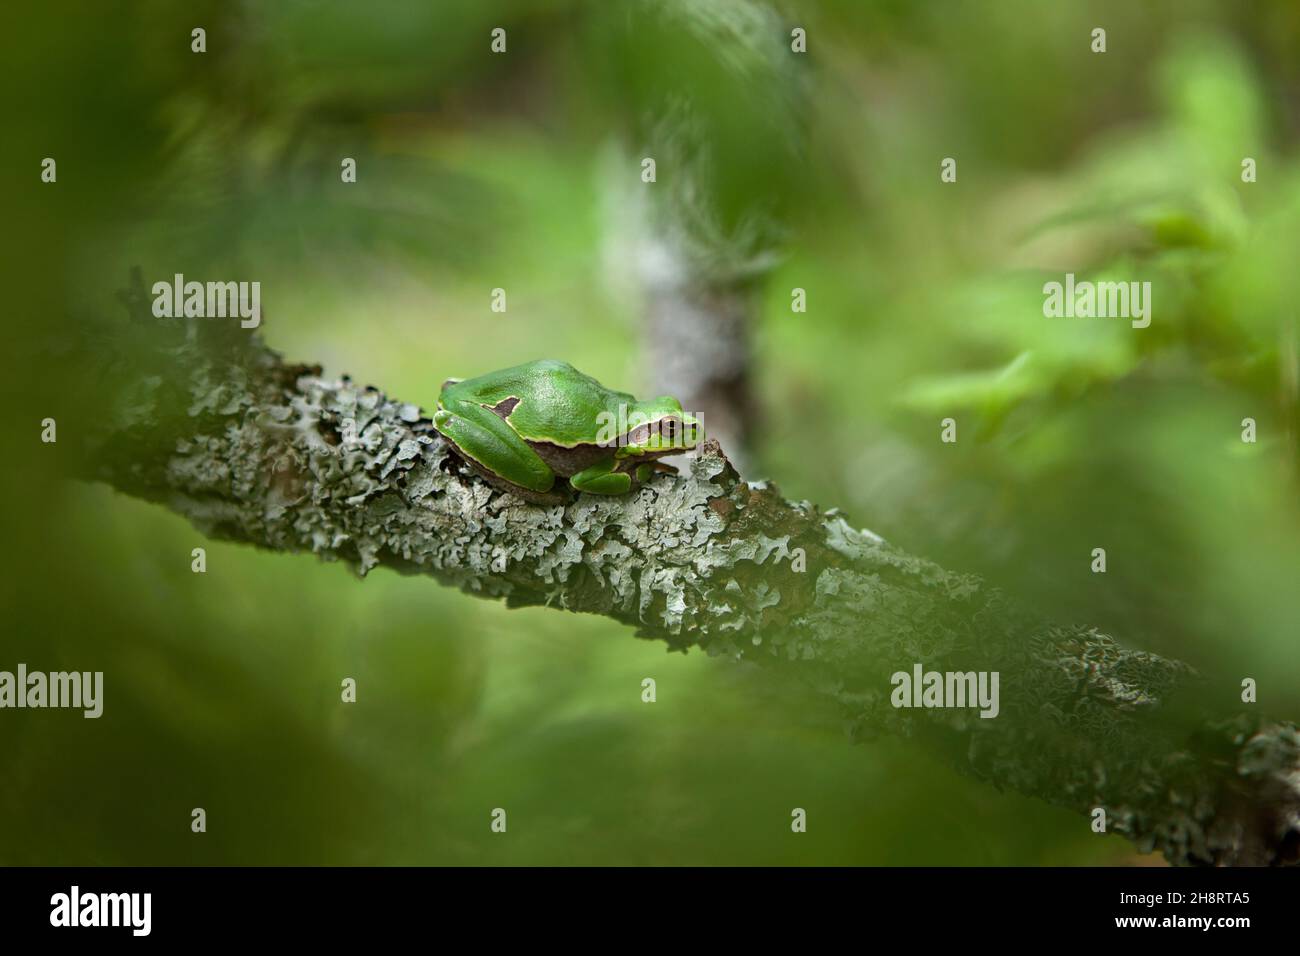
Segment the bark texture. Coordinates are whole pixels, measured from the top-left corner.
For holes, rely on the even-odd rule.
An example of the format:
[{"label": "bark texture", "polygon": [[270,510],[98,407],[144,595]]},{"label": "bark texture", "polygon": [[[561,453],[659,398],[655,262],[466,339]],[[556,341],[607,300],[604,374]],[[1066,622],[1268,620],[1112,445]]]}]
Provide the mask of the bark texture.
[{"label": "bark texture", "polygon": [[[1105,809],[1109,832],[1125,833],[1143,850],[1160,850],[1175,864],[1285,864],[1300,855],[1300,735],[1293,724],[1268,719],[1247,706],[1207,713],[1205,683],[1185,664],[1127,648],[1094,628],[1053,624],[1028,614],[975,576],[943,569],[808,503],[785,500],[772,485],[741,480],[716,443],[710,443],[683,476],[660,476],[636,494],[621,497],[579,496],[568,505],[536,506],[494,489],[463,469],[421,409],[349,380],[324,378],[317,367],[287,364],[254,337],[218,320],[152,320],[138,292],[127,300],[136,314],[136,349],[105,364],[113,410],[86,446],[83,474],[179,512],[210,536],[347,563],[363,575],[380,566],[425,575],[483,597],[605,615],[674,647],[786,669],[841,705],[856,737],[884,732],[912,738],[970,775],[1086,814]],[[918,663],[927,670],[1000,672],[1001,713],[989,720],[968,709],[895,709],[889,675]]]}]

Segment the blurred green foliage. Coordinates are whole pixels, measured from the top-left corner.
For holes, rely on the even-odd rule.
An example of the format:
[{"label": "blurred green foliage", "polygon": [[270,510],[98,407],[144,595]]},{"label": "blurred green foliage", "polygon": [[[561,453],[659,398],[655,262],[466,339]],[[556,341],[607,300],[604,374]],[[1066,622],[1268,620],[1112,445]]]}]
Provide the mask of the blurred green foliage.
[{"label": "blurred green foliage", "polygon": [[[1059,621],[1096,624],[1130,643],[1194,662],[1229,699],[1242,675],[1261,680],[1260,706],[1285,717],[1300,712],[1297,328],[1300,234],[1300,7],[1292,2],[790,2],[771,21],[808,30],[809,57],[748,80],[745,39],[726,28],[745,5],[722,3],[700,24],[688,4],[558,2],[50,3],[17,11],[9,37],[5,258],[14,271],[7,365],[2,666],[106,671],[105,715],[0,713],[0,863],[1097,863],[1125,859],[1126,843],[1092,835],[1080,817],[964,780],[897,739],[852,748],[805,693],[697,654],[671,655],[604,619],[504,607],[386,572],[357,583],[344,568],[207,541],[166,510],[56,477],[103,396],[67,380],[59,349],[82,334],[85,316],[118,317],[113,295],[130,268],[262,281],[266,338],[276,349],[429,406],[441,381],[548,355],[563,358],[617,387],[641,388],[636,301],[606,280],[604,187],[619,138],[634,143],[673,95],[693,97],[716,151],[712,198],[726,224],[758,205],[781,219],[785,256],[758,289],[756,376],[762,392],[760,473],[945,566],[982,573]],[[1043,318],[1041,285],[1066,273],[1154,283],[1154,323]],[[58,417],[60,445],[38,444],[39,420]],[[508,28],[509,55],[489,54],[491,27]],[[959,444],[939,444],[939,419],[959,420]],[[39,183],[41,157],[58,157],[58,185]],[[509,835],[488,832],[491,808],[508,809]],[[1109,573],[1088,573],[1089,551],[1107,547]],[[207,575],[190,573],[190,548],[208,547]],[[358,159],[358,183],[339,184],[341,157]],[[789,833],[793,806],[809,810],[809,833]],[[342,677],[358,679],[358,703],[338,703]],[[958,183],[938,182],[944,156],[958,158]],[[488,311],[495,286],[508,288],[507,316]],[[1108,29],[1108,53],[1089,52],[1092,27]],[[207,27],[208,53],[190,53],[192,27]],[[189,833],[194,806],[207,808],[208,834]],[[1259,182],[1240,182],[1241,157],[1258,160]],[[1245,416],[1259,421],[1258,444],[1238,440]],[[808,289],[808,313],[790,313],[794,286]],[[640,703],[644,676],[658,679],[658,703]]]}]

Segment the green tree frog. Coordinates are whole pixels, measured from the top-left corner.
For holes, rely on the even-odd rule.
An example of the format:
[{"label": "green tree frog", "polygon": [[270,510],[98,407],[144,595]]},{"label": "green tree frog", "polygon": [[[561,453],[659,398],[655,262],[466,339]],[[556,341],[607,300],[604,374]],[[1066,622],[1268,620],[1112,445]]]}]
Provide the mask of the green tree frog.
[{"label": "green tree frog", "polygon": [[674,470],[656,459],[692,449],[704,440],[700,419],[683,411],[677,399],[666,396],[641,403],[631,394],[610,390],[564,361],[539,360],[465,380],[449,379],[442,386],[433,425],[468,465],[488,481],[534,501],[555,501],[557,477],[565,479],[574,490],[615,496],[634,490],[657,469]]}]

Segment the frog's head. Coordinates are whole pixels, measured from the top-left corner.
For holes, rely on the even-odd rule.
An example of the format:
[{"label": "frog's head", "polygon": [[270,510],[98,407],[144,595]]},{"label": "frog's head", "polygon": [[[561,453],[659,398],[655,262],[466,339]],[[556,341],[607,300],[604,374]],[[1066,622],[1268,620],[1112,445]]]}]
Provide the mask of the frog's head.
[{"label": "frog's head", "polygon": [[698,416],[685,412],[675,398],[664,396],[648,402],[638,403],[629,417],[633,425],[622,440],[623,453],[627,455],[656,457],[686,452],[703,442],[705,436],[702,424]]}]

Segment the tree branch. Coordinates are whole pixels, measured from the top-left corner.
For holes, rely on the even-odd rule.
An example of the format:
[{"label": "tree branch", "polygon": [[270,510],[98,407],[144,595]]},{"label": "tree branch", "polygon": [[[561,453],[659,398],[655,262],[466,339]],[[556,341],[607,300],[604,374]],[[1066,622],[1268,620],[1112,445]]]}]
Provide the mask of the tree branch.
[{"label": "tree branch", "polygon": [[[637,494],[621,497],[580,496],[568,506],[541,507],[496,490],[465,471],[419,409],[348,381],[322,378],[319,368],[292,365],[223,320],[152,320],[137,299],[132,354],[108,373],[117,403],[85,450],[83,474],[180,512],[207,535],[347,562],[363,574],[378,566],[427,575],[481,596],[605,615],[672,646],[791,670],[843,707],[857,736],[886,732],[911,737],[977,778],[1085,813],[1104,807],[1109,827],[1178,864],[1278,864],[1295,862],[1300,845],[1300,736],[1293,725],[1243,713],[1182,718],[1202,683],[1185,664],[1126,648],[1091,627],[1053,625],[1029,615],[972,575],[950,572],[852,527],[838,513],[783,499],[773,486],[741,481],[715,443],[706,447],[687,476],[656,478]],[[1002,712],[991,720],[964,709],[894,709],[889,675],[917,664],[931,671],[999,671]]]}]

